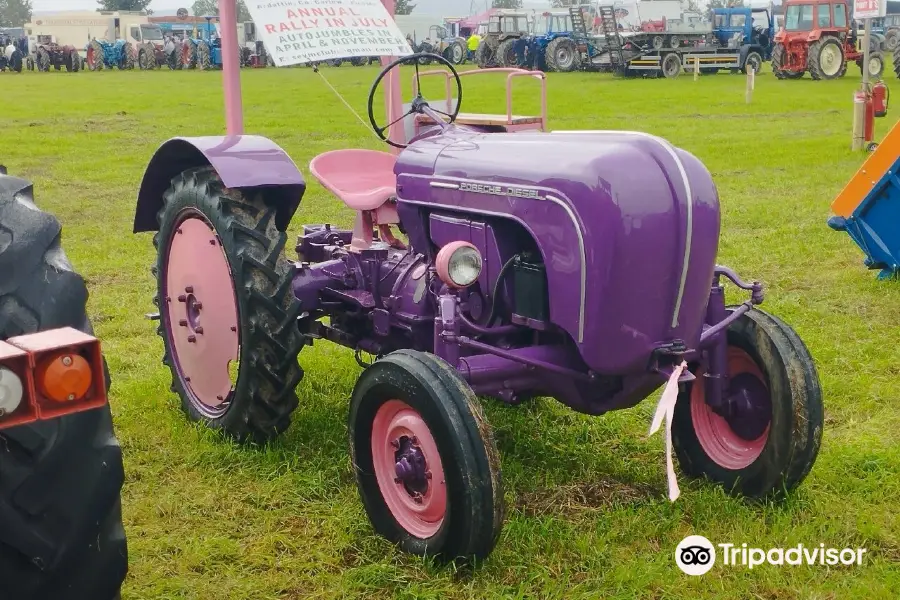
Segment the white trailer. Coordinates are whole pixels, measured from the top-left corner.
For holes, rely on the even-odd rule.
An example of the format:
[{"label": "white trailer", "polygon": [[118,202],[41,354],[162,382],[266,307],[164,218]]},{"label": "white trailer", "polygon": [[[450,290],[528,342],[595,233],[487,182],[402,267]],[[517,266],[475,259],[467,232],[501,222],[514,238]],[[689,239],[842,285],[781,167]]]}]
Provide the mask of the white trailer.
[{"label": "white trailer", "polygon": [[136,47],[147,42],[161,47],[163,39],[162,32],[158,25],[150,23],[148,15],[140,12],[122,11],[70,11],[37,15],[32,22],[24,24],[30,50],[41,44],[55,43],[61,46],[72,45],[85,57],[87,46],[92,39],[111,41],[123,39]]}]

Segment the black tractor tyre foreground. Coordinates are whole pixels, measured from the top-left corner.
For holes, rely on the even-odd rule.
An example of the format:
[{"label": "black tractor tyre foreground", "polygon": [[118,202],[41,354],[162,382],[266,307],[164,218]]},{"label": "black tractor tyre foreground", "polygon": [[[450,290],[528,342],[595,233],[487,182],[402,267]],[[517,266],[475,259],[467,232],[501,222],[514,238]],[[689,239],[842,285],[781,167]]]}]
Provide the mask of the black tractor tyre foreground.
[{"label": "black tractor tyre foreground", "polygon": [[[120,493],[124,478],[121,447],[115,437],[109,405],[96,409],[0,431],[0,597],[11,600],[110,600],[117,598],[128,567],[126,535],[122,523]],[[47,329],[69,326],[93,334],[85,309],[88,293],[83,278],[74,271],[60,245],[61,226],[56,218],[34,207],[30,182],[3,174],[0,169],[0,270],[4,275],[0,282],[0,339]]]}]

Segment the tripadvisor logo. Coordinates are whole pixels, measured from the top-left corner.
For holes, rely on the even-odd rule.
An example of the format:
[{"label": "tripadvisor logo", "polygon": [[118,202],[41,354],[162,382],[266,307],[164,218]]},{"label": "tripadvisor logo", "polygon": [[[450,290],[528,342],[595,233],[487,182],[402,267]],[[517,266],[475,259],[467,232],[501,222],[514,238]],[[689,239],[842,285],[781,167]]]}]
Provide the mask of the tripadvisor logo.
[{"label": "tripadvisor logo", "polygon": [[765,564],[776,565],[804,565],[813,566],[862,565],[863,555],[868,551],[864,548],[845,548],[841,549],[826,547],[824,543],[817,546],[807,546],[801,543],[789,548],[772,548],[765,550],[761,548],[749,547],[745,542],[739,546],[731,543],[721,543],[714,546],[707,538],[697,535],[692,535],[681,541],[676,548],[675,561],[679,568],[687,574],[697,576],[707,573],[714,565],[718,555],[722,564],[733,567],[745,567],[749,569]]}]

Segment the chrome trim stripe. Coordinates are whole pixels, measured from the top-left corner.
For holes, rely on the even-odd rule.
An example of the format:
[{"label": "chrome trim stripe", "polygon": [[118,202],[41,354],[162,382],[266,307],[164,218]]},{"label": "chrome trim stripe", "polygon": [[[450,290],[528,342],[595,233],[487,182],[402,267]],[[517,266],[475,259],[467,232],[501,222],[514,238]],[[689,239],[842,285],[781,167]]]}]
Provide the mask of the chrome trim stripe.
[{"label": "chrome trim stripe", "polygon": [[586,301],[586,253],[582,229],[571,207],[560,199],[550,195],[545,195],[546,198],[562,207],[568,214],[570,218],[575,225],[578,238],[579,247],[582,257],[580,271],[580,306],[579,313],[578,342],[582,344],[584,336],[585,309]]},{"label": "chrome trim stripe", "polygon": [[[582,227],[569,205],[559,198],[546,194],[546,189],[534,186],[517,185],[516,187],[545,192],[544,198],[563,208],[576,228],[581,256],[580,277],[580,299],[577,342],[582,344],[584,340],[584,329],[586,298],[586,267],[587,261]],[[432,202],[401,198],[403,202],[425,206],[431,206],[456,211],[466,211],[505,218],[512,218],[524,224],[521,220],[508,213],[503,213],[481,209],[449,205],[439,204]],[[430,180],[429,184],[433,187],[445,189],[458,189],[460,185]],[[496,185],[496,182],[483,181],[468,179],[447,177],[461,182],[492,185]],[[420,175],[406,175],[410,177],[420,179],[425,177]]]},{"label": "chrome trim stripe", "polygon": [[687,197],[687,220],[685,238],[685,249],[678,292],[671,321],[671,328],[677,327],[679,323],[678,319],[682,304],[690,258],[692,244],[693,226],[693,198],[692,191],[684,165],[669,142],[657,136],[643,132],[611,130],[576,130],[574,131],[551,131],[551,134],[579,134],[610,133],[643,137],[655,141],[666,150],[675,162],[680,172]]}]

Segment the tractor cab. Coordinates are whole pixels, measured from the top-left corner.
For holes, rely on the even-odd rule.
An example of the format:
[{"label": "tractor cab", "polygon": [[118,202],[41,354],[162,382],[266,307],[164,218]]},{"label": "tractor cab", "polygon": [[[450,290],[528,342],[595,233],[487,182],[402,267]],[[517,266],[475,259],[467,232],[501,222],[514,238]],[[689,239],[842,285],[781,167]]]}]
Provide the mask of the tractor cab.
[{"label": "tractor cab", "polygon": [[714,35],[719,45],[739,47],[745,44],[759,47],[763,52],[763,58],[767,60],[771,57],[771,51],[775,33],[775,24],[769,8],[733,7],[735,8],[714,8]]}]

